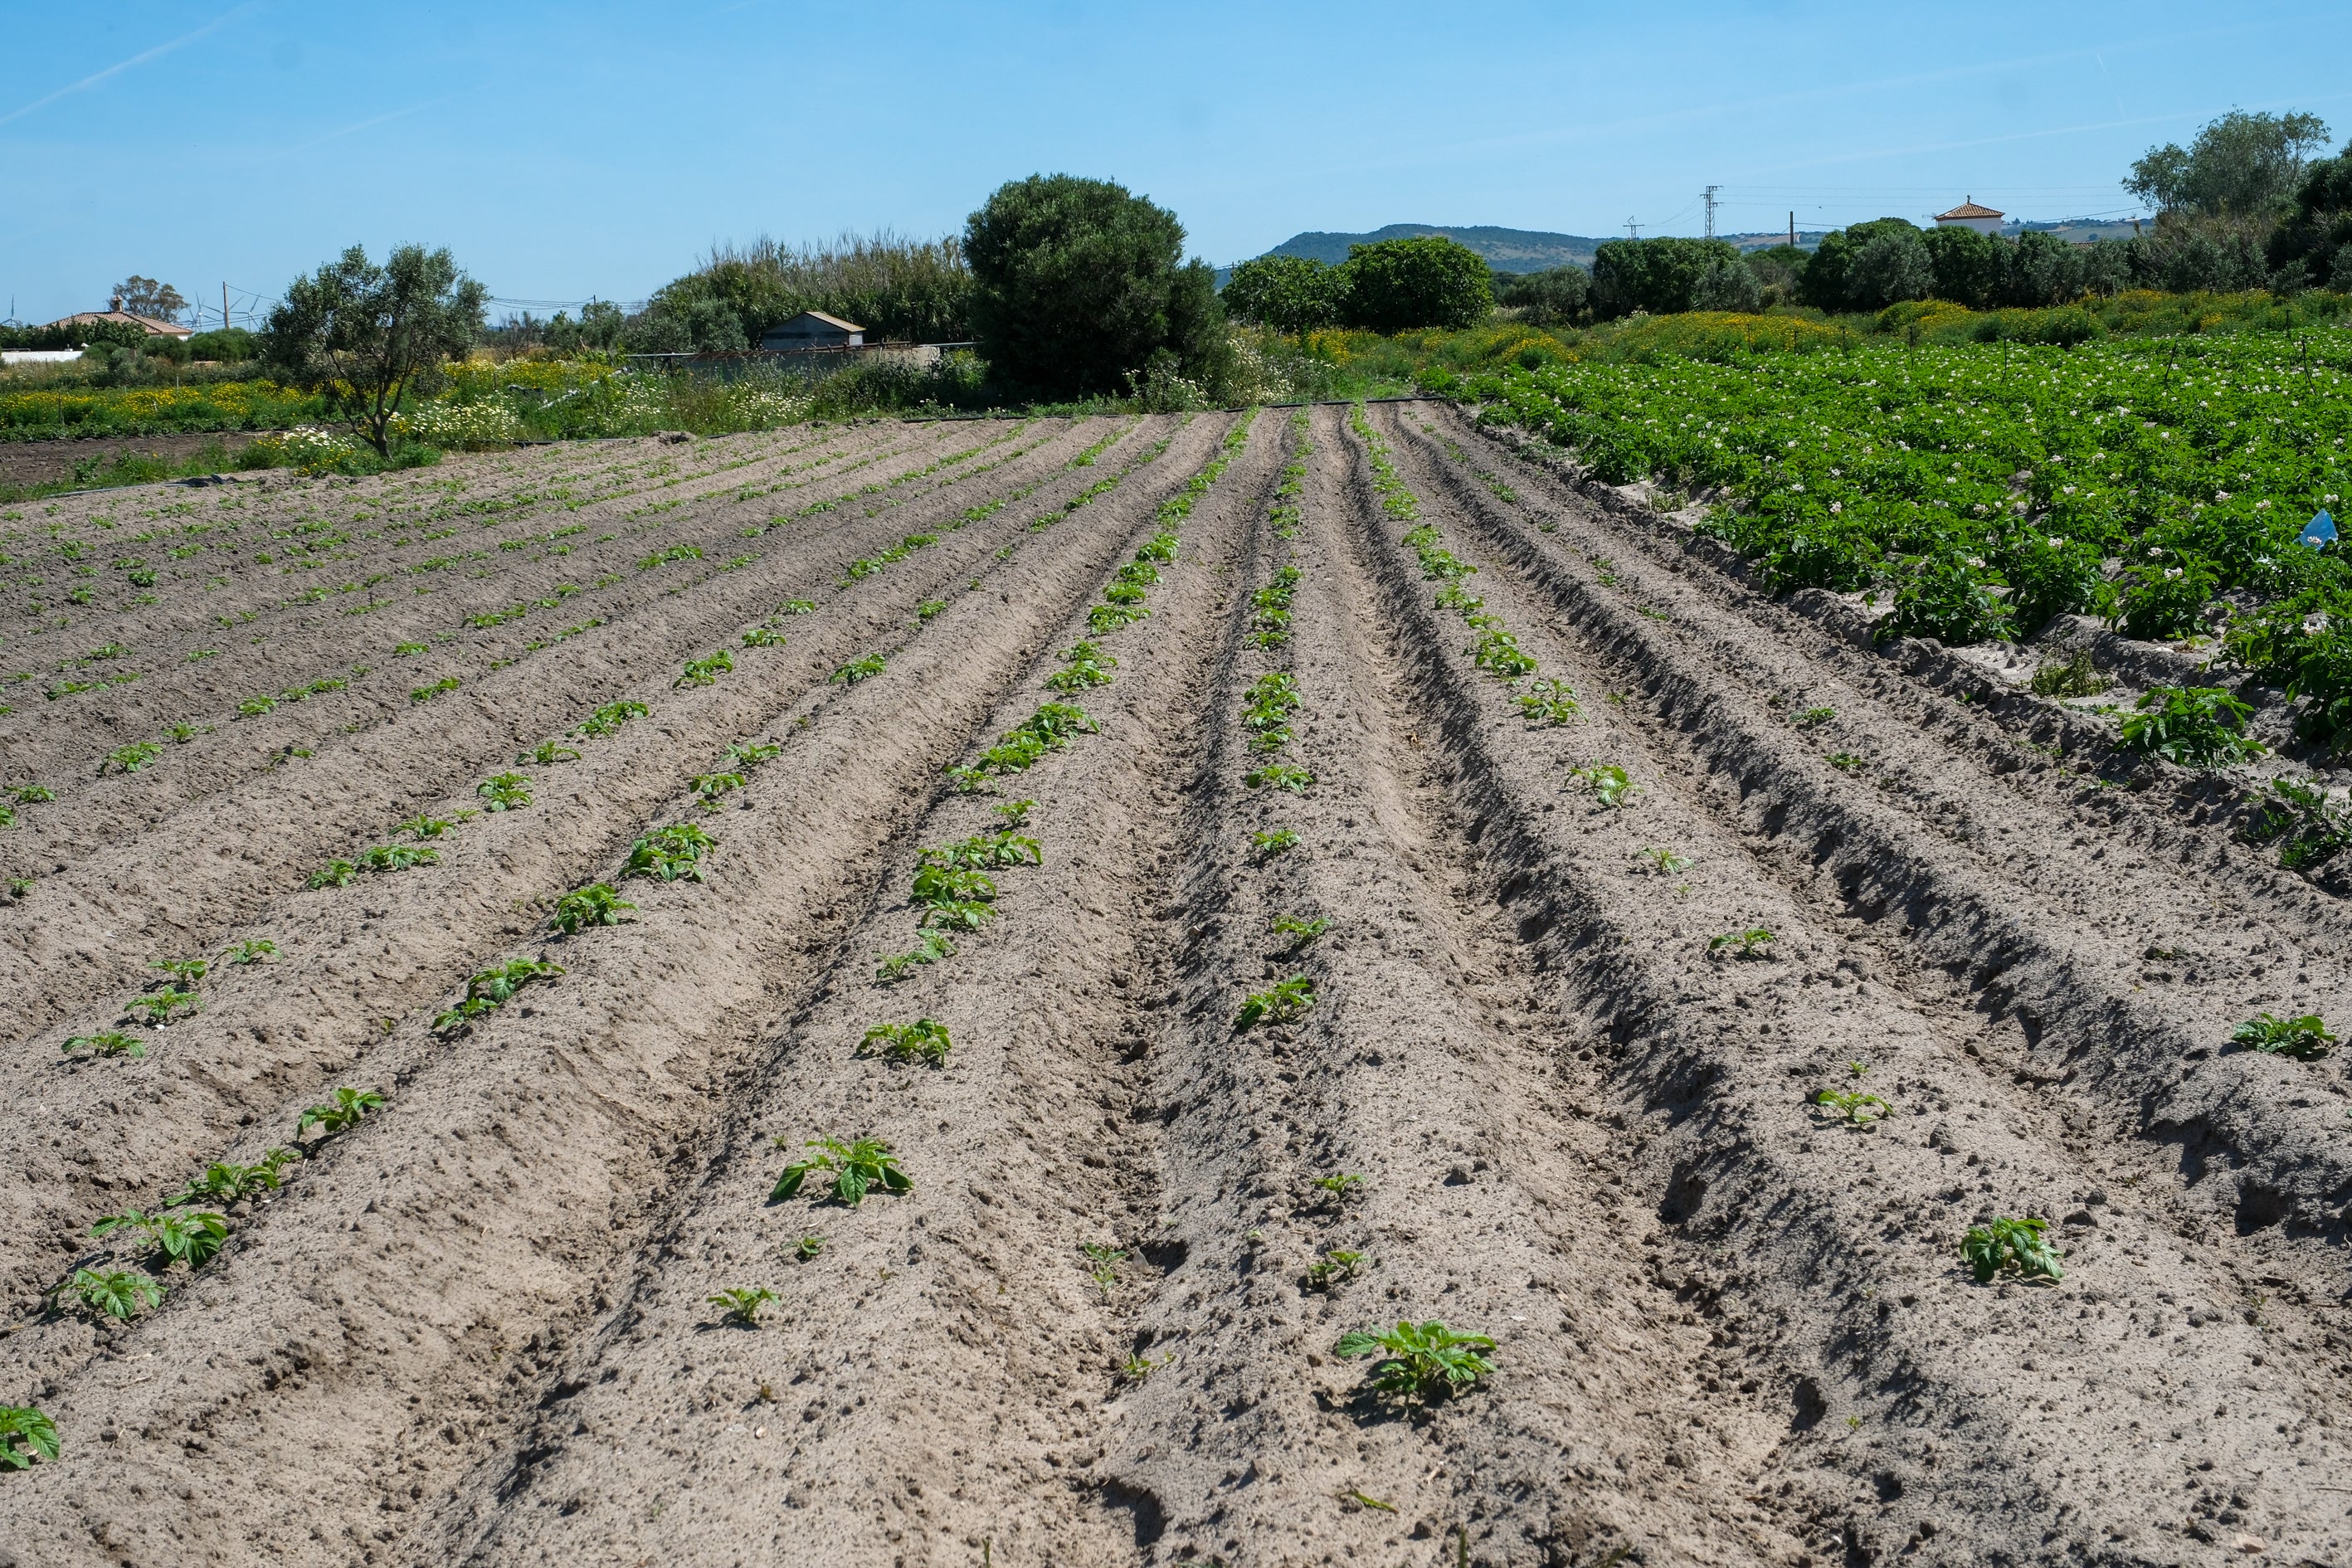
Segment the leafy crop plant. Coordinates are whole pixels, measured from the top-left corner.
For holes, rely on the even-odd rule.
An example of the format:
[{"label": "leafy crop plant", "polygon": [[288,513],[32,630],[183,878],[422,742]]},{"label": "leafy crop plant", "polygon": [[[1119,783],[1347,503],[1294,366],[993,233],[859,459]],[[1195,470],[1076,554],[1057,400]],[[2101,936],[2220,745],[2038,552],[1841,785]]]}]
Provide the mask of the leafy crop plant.
[{"label": "leafy crop plant", "polygon": [[1986,1283],[2006,1271],[2025,1279],[2046,1278],[2055,1282],[2063,1279],[2058,1259],[2064,1255],[2051,1246],[2044,1235],[2048,1223],[2041,1218],[1993,1218],[1989,1224],[1969,1227],[1963,1239],[1960,1252],[1979,1283]]},{"label": "leafy crop plant", "polygon": [[1728,951],[1734,958],[1753,959],[1769,957],[1768,948],[1778,940],[1769,929],[1759,926],[1738,931],[1724,933],[1710,939],[1707,950],[1710,955]]},{"label": "leafy crop plant", "polygon": [[322,1140],[341,1135],[357,1125],[372,1111],[382,1108],[385,1102],[383,1094],[373,1090],[356,1090],[346,1087],[334,1089],[330,1101],[306,1109],[298,1122],[297,1138],[315,1125],[320,1128]]},{"label": "leafy crop plant", "polygon": [[1236,1027],[1245,1030],[1262,1022],[1283,1024],[1293,1022],[1316,1005],[1316,999],[1312,979],[1302,974],[1283,978],[1265,992],[1248,994],[1236,1017]]},{"label": "leafy crop plant", "polygon": [[638,906],[619,898],[616,889],[607,883],[594,882],[568,893],[559,900],[550,921],[562,935],[572,935],[585,928],[623,924],[625,911],[634,911]]},{"label": "leafy crop plant", "polygon": [[774,1292],[765,1288],[729,1288],[707,1297],[708,1303],[723,1308],[723,1320],[751,1330],[759,1328],[758,1314],[763,1307],[779,1300]]},{"label": "leafy crop plant", "polygon": [[2237,1026],[2231,1036],[2232,1042],[2254,1051],[2287,1056],[2300,1059],[2318,1059],[2326,1056],[2337,1042],[2316,1015],[2282,1018],[2264,1011]]},{"label": "leafy crop plant", "polygon": [[926,1016],[908,1024],[880,1024],[866,1031],[857,1051],[862,1055],[877,1051],[899,1060],[919,1058],[933,1068],[944,1066],[953,1043],[946,1026]]},{"label": "leafy crop plant", "polygon": [[697,825],[688,823],[671,825],[635,840],[623,874],[669,881],[685,878],[699,881],[706,879],[701,858],[719,842]]},{"label": "leafy crop plant", "polygon": [[63,1053],[69,1055],[79,1048],[89,1047],[101,1056],[140,1058],[146,1054],[146,1043],[130,1035],[110,1030],[91,1035],[69,1037],[64,1045]]},{"label": "leafy crop plant", "polygon": [[0,1406],[0,1469],[24,1470],[37,1461],[56,1462],[62,1451],[58,1432],[52,1419],[37,1408],[26,1406]]},{"label": "leafy crop plant", "polygon": [[1378,1391],[1402,1400],[1423,1402],[1468,1388],[1495,1371],[1494,1364],[1479,1352],[1493,1349],[1496,1342],[1488,1336],[1454,1332],[1444,1322],[1400,1321],[1392,1331],[1375,1332],[1358,1331],[1342,1336],[1334,1346],[1335,1354],[1350,1359],[1377,1352],[1384,1357],[1371,1369],[1370,1384]]},{"label": "leafy crop plant", "polygon": [[2189,767],[2219,769],[2263,754],[2267,749],[2243,732],[2252,708],[2220,688],[2158,687],[2147,691],[2137,703],[2137,711],[2124,721],[2121,739],[2126,748]]},{"label": "leafy crop plant", "polygon": [[79,1267],[53,1294],[71,1291],[88,1310],[128,1321],[142,1309],[159,1306],[165,1294],[163,1287],[142,1273],[128,1270],[100,1271]]},{"label": "leafy crop plant", "polygon": [[[911,1191],[913,1184],[885,1141],[863,1138],[848,1143],[829,1137],[805,1141],[803,1147],[819,1151],[816,1154],[788,1166],[772,1191],[770,1202],[785,1201],[798,1194],[809,1175],[831,1175],[830,1193],[835,1200],[856,1208],[875,1189],[898,1195]],[[789,1145],[781,1136],[774,1141],[779,1149]]]}]

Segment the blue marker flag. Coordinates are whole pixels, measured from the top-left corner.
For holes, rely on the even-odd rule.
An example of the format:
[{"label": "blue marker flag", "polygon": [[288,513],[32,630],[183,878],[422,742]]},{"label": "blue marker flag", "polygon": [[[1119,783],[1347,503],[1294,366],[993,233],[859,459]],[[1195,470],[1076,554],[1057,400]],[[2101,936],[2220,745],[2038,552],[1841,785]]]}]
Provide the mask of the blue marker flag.
[{"label": "blue marker flag", "polygon": [[2323,509],[2315,514],[2299,536],[2298,542],[2315,550],[2336,543],[2338,537],[2336,523],[2328,511]]}]

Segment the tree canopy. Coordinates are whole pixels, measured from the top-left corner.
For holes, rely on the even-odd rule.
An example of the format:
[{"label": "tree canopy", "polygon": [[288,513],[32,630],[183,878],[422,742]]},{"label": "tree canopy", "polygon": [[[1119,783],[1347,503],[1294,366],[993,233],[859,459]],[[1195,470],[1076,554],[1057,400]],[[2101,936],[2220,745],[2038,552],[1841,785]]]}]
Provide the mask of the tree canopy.
[{"label": "tree canopy", "polygon": [[394,249],[381,267],[370,262],[359,245],[289,286],[285,299],[271,312],[262,336],[262,360],[273,377],[284,384],[324,394],[332,411],[381,455],[389,456],[392,422],[404,395],[438,390],[443,363],[466,353],[482,331],[487,289],[459,271],[449,251],[408,245]]},{"label": "tree canopy", "polygon": [[2137,162],[2123,183],[2125,189],[2167,212],[2244,218],[2271,216],[2294,195],[2310,154],[2325,147],[2329,130],[2317,114],[2233,111],[2204,125],[2187,150],[2173,142],[2153,149]]}]

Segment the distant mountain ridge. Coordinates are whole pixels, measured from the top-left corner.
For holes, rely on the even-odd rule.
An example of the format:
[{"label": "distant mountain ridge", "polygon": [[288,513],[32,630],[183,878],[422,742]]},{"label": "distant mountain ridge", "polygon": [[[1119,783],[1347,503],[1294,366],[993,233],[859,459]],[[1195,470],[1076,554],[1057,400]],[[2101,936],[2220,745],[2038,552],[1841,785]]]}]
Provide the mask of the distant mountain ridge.
[{"label": "distant mountain ridge", "polygon": [[1600,239],[1595,237],[1486,226],[1440,226],[1393,224],[1369,233],[1302,232],[1273,247],[1267,255],[1306,257],[1334,266],[1346,261],[1350,245],[1435,235],[1450,237],[1480,255],[1496,270],[1517,273],[1537,271],[1570,263],[1590,268]]}]

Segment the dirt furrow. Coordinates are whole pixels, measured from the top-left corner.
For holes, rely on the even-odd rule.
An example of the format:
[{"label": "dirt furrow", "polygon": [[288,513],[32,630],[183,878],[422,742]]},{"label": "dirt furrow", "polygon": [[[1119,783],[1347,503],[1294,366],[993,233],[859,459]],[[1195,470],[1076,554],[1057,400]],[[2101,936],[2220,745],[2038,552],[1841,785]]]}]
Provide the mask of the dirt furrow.
[{"label": "dirt furrow", "polygon": [[[1618,649],[1577,638],[1539,595],[1493,571],[1469,580],[1547,673],[1574,682],[1585,710],[1567,728],[1525,726],[1501,682],[1472,668],[1454,613],[1436,609],[1394,522],[1382,521],[1392,605],[1412,632],[1469,807],[1484,817],[1488,885],[1564,975],[1569,1080],[1627,1122],[1621,1154],[1660,1226],[1641,1238],[1651,1265],[1710,1327],[1720,1403],[1779,1415],[1786,1434],[1759,1491],[1814,1548],[1952,1562],[2032,1558],[2056,1548],[2088,1561],[2141,1561],[2229,1525],[2326,1559],[2341,1528],[2317,1479],[2337,1463],[2342,1399],[2303,1360],[2278,1353],[2297,1338],[2250,1307],[2227,1250],[2182,1245],[2163,1205],[2115,1188],[2073,1149],[2047,1097],[1984,1070],[1976,1010],[1882,973],[1873,942],[1790,889],[1737,784],[1678,754],[1692,740],[1608,701]],[[1971,1283],[1956,1256],[1959,1230],[1999,1215],[2042,1215],[2071,1253],[2063,1287]],[[1864,1132],[1805,1102],[1814,1089],[1849,1084],[1885,1095],[1898,1113]],[[1567,784],[1571,768],[1597,761],[1625,766],[1638,793],[1612,810]],[[1433,473],[1407,461],[1406,471],[1456,550],[1474,543],[1475,525],[1437,497]],[[1707,953],[1711,935],[1748,927],[1776,933],[1756,961]],[[1644,872],[1652,848],[1677,850],[1691,865]],[[2184,1507],[2169,1518],[2149,1503],[2170,1495]]]},{"label": "dirt furrow", "polygon": [[[1548,537],[1427,453],[1427,471],[1514,567],[1527,572],[1588,637],[1612,652],[1610,679],[1640,689],[1698,766],[1734,780],[1789,882],[1815,903],[1860,917],[1879,937],[1882,963],[1983,1014],[1988,1067],[2044,1089],[2082,1120],[2082,1143],[2137,1142],[2144,1155],[2115,1176],[2150,1174],[2180,1193],[2197,1227],[2225,1227],[2247,1237],[2252,1273],[2274,1273],[2323,1298],[2352,1289],[2342,1247],[2352,1195],[2352,1153],[2338,1132],[2352,1099],[2343,1067],[2221,1050],[2234,1025],[2258,1012],[2339,1014],[2352,1000],[2340,910],[2312,917],[2319,895],[2248,860],[2214,828],[2187,832],[2016,749],[1986,720],[1694,566],[1676,575],[1609,542],[1610,522],[1580,506],[1552,511]],[[1575,549],[1610,560],[1617,584],[1604,589],[1573,561]],[[1813,705],[1835,710],[1818,733],[1790,725]]]},{"label": "dirt furrow", "polygon": [[[530,1382],[608,1300],[609,1269],[698,1165],[690,1156],[730,1102],[769,1087],[762,1067],[779,1019],[799,1012],[838,934],[867,907],[887,846],[913,824],[941,763],[961,752],[1171,485],[1215,438],[1205,420],[1177,438],[1162,464],[1020,553],[1019,591],[992,605],[973,595],[954,602],[887,673],[840,696],[745,792],[751,807],[724,816],[709,884],[628,885],[644,908],[637,921],[560,944],[567,973],[391,1085],[391,1102],[242,1227],[228,1254],[43,1400],[65,1425],[100,1436],[80,1462],[17,1478],[0,1545],[42,1562],[407,1560],[404,1514],[450,1487],[538,1394]],[[8,1344],[10,1386],[53,1357],[22,1334]],[[182,1510],[126,1511],[124,1499],[159,1491],[190,1500]]]},{"label": "dirt furrow", "polygon": [[[0,1253],[5,1298],[20,1310],[86,1244],[77,1240],[98,1215],[183,1176],[289,1100],[303,1105],[374,1050],[422,1050],[428,1020],[499,946],[531,928],[552,896],[600,874],[692,773],[716,768],[727,745],[785,724],[851,656],[896,648],[919,626],[908,606],[919,598],[961,599],[966,577],[1013,591],[999,548],[1028,553],[1025,513],[1009,510],[843,592],[816,615],[793,619],[793,640],[782,649],[739,649],[739,671],[699,691],[644,690],[654,714],[605,741],[576,741],[582,760],[533,771],[537,798],[526,810],[480,816],[436,844],[445,863],[401,873],[405,900],[380,876],[335,890],[287,892],[250,912],[249,931],[279,942],[280,953],[265,965],[215,971],[204,1014],[161,1030],[133,1029],[153,1047],[145,1060],[62,1060],[51,1037],[30,1036],[0,1069],[0,1151],[59,1176],[0,1196],[16,1245]],[[112,1022],[119,1005],[111,1002],[57,1030],[96,1033]],[[140,953],[116,942],[110,948],[135,984]],[[202,892],[183,874],[173,886],[184,898]],[[471,798],[433,807],[454,812]]]}]

